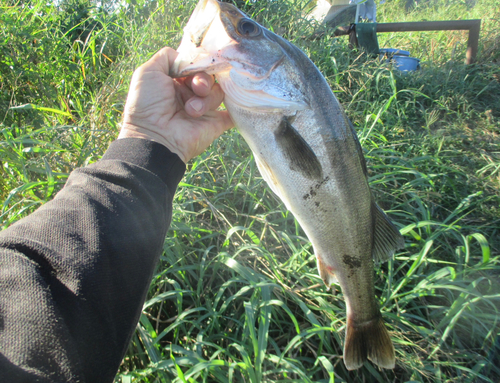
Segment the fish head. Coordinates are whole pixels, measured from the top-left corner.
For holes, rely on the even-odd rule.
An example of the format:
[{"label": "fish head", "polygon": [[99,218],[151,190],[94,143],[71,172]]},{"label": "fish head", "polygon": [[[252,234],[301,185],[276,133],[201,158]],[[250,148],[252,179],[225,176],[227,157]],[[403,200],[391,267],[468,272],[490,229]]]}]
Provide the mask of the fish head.
[{"label": "fish head", "polygon": [[179,54],[170,71],[171,77],[183,77],[202,72],[215,75],[226,94],[226,98],[244,108],[272,110],[281,109],[301,110],[308,106],[300,88],[303,83],[294,71],[283,45],[288,43],[250,18],[231,4],[219,2],[215,0],[200,0],[184,29],[184,34],[178,50]]}]

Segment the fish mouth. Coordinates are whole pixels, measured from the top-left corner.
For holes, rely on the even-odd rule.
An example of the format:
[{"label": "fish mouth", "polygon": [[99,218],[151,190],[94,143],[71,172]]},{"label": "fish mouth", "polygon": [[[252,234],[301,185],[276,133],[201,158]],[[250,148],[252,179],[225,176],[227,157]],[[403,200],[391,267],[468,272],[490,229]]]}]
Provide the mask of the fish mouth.
[{"label": "fish mouth", "polygon": [[169,72],[170,77],[185,77],[201,72],[216,76],[217,80],[225,94],[226,100],[242,108],[271,112],[278,110],[288,110],[291,115],[293,111],[309,108],[307,100],[293,81],[285,81],[285,73],[282,65],[286,55],[279,43],[270,35],[268,31],[232,5],[214,0],[200,0],[185,27],[182,41],[177,50],[178,55]]},{"label": "fish mouth", "polygon": [[231,65],[222,56],[220,52],[222,48],[238,43],[229,37],[220,18],[221,10],[219,3],[215,0],[200,0],[190,18],[185,28],[181,43],[177,51],[179,54],[169,72],[170,77],[185,77],[200,72],[205,72],[209,74],[213,74],[230,69]]}]

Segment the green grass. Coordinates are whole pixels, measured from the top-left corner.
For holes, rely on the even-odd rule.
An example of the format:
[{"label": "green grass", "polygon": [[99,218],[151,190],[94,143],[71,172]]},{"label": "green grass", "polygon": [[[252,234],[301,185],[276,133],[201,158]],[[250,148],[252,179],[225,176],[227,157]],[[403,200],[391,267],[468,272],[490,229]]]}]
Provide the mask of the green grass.
[{"label": "green grass", "polygon": [[[421,72],[403,75],[361,53],[348,50],[346,38],[333,38],[331,30],[318,40],[309,39],[316,27],[299,15],[303,3],[280,1],[241,2],[244,11],[302,48],[320,68],[355,125],[370,167],[370,182],[379,203],[391,215],[405,237],[407,247],[376,271],[376,286],[382,312],[396,347],[397,363],[395,371],[379,370],[368,362],[360,371],[348,372],[341,361],[346,309],[341,292],[328,293],[319,278],[311,245],[291,214],[263,182],[246,144],[234,130],[224,135],[205,153],[191,162],[174,199],[174,217],[138,328],[116,382],[291,382],[497,382],[500,378],[500,135],[500,13],[496,0],[461,1],[428,0],[405,12],[405,1],[388,1],[378,7],[379,22],[482,18],[482,29],[477,64],[464,66],[466,33],[449,31],[379,35],[380,46],[406,49],[423,60]],[[54,196],[74,168],[96,161],[117,134],[128,84],[132,71],[163,45],[176,46],[195,2],[170,1],[153,4],[146,2],[106,11],[83,1],[75,13],[32,0],[31,7],[2,0],[0,14],[0,129],[2,225],[6,227]]]}]

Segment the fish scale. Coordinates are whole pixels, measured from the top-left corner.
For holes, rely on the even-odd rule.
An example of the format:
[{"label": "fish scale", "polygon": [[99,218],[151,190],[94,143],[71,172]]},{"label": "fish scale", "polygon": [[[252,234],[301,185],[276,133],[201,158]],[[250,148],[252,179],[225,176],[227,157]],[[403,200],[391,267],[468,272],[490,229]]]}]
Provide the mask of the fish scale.
[{"label": "fish scale", "polygon": [[224,103],[237,128],[251,148],[261,175],[293,214],[312,243],[319,273],[328,288],[338,281],[345,299],[347,319],[344,349],[344,363],[349,370],[360,368],[367,358],[382,368],[395,368],[395,352],[375,298],[374,277],[374,263],[388,259],[395,250],[404,246],[403,238],[384,213],[375,203],[368,183],[365,159],[354,129],[321,73],[302,51],[287,41],[259,25],[232,5],[211,0],[200,0],[185,28],[177,59],[171,71],[173,77],[183,77],[201,71],[215,75],[225,93]]}]

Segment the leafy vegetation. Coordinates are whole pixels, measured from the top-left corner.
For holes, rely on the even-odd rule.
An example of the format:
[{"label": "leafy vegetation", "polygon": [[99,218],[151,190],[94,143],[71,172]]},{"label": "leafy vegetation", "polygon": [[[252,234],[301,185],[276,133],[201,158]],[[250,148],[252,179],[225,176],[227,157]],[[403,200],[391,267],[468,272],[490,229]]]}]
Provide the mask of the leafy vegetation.
[{"label": "leafy vegetation", "polygon": [[[175,197],[173,221],[143,314],[116,382],[269,382],[292,381],[317,382],[498,382],[500,359],[500,149],[500,10],[495,0],[426,0],[408,7],[406,1],[390,1],[378,5],[379,22],[482,18],[479,56],[475,65],[464,66],[467,33],[458,31],[385,34],[379,36],[380,46],[407,49],[422,60],[422,71],[406,75],[360,52],[349,50],[345,37],[334,38],[331,30],[318,39],[310,38],[320,26],[306,20],[300,13],[306,2],[266,0],[239,2],[245,12],[303,49],[323,72],[357,129],[370,169],[370,182],[381,206],[392,216],[406,239],[406,248],[376,270],[378,299],[396,348],[397,364],[395,371],[381,370],[368,363],[359,371],[347,372],[342,362],[343,331],[345,327],[345,306],[341,290],[334,295],[326,290],[317,273],[311,245],[292,216],[262,180],[248,148],[236,131],[228,132],[190,164]],[[195,1],[127,1],[106,6],[86,0],[69,0],[57,6],[41,1],[0,1],[0,138],[2,225],[6,227],[50,199],[61,188],[71,170],[97,160],[117,134],[128,83],[133,70],[164,45],[177,46]]]}]

